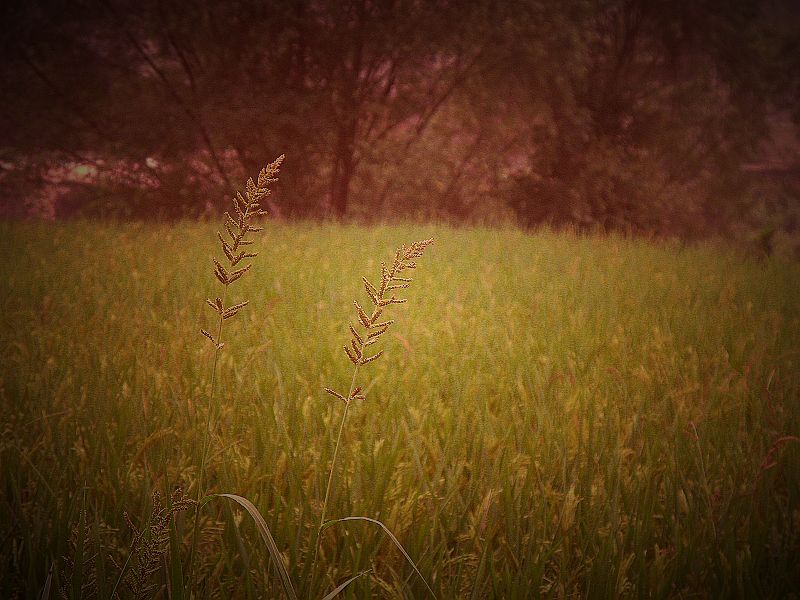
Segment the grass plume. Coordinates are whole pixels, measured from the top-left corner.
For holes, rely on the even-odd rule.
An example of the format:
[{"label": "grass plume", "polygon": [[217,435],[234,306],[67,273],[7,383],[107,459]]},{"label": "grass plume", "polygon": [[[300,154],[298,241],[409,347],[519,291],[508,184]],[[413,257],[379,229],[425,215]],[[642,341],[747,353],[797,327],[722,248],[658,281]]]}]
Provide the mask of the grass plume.
[{"label": "grass plume", "polygon": [[161,568],[170,543],[170,529],[176,515],[195,506],[196,502],[184,495],[179,487],[172,494],[168,505],[164,506],[157,491],[152,494],[152,513],[145,527],[139,529],[132,521],[127,512],[123,516],[133,534],[130,553],[125,564],[120,570],[120,575],[111,594],[111,598],[117,598],[117,591],[120,581],[123,580],[135,599],[140,600],[152,596],[157,587],[150,581],[152,575]]},{"label": "grass plume", "polygon": [[365,276],[362,279],[366,293],[372,305],[372,310],[368,312],[354,299],[357,321],[356,325],[349,324],[350,337],[349,344],[344,346],[344,350],[349,360],[354,366],[350,388],[346,395],[329,388],[324,388],[326,392],[344,403],[344,407],[329,471],[314,548],[314,558],[312,562],[312,577],[317,560],[321,533],[325,527],[325,519],[341,440],[351,402],[365,399],[362,386],[356,384],[360,367],[377,360],[384,354],[382,350],[375,352],[372,348],[395,321],[387,318],[384,313],[390,305],[407,303],[407,298],[397,298],[396,292],[409,288],[412,278],[400,274],[417,268],[416,259],[422,257],[427,247],[433,243],[433,238],[414,242],[408,246],[404,245],[397,249],[389,266],[381,262],[380,282],[376,287]]},{"label": "grass plume", "polygon": [[[224,259],[213,258],[214,275],[223,288],[221,296],[205,300],[217,316],[216,334],[201,328],[201,334],[214,345],[214,358],[211,376],[211,387],[207,407],[203,446],[195,499],[196,503],[193,535],[189,558],[188,581],[191,589],[199,526],[200,501],[205,492],[206,465],[212,432],[217,369],[220,353],[224,346],[223,338],[223,328],[225,321],[236,316],[248,303],[247,299],[230,305],[226,304],[230,286],[248,272],[253,263],[239,266],[243,261],[256,257],[258,253],[251,250],[253,239],[249,235],[264,229],[254,224],[253,220],[268,213],[261,208],[261,201],[271,193],[269,187],[275,181],[284,157],[282,155],[261,170],[256,180],[250,177],[246,183],[244,195],[238,191],[233,198],[233,215],[228,210],[224,214],[224,227],[227,237],[218,231],[217,235]],[[227,267],[222,264],[227,260]]]}]

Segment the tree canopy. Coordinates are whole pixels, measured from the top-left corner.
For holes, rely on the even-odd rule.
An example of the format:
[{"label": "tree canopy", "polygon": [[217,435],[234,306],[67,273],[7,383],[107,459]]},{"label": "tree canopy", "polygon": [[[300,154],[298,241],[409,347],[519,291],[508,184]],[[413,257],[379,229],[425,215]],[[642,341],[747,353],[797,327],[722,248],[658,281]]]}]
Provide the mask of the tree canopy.
[{"label": "tree canopy", "polygon": [[[688,3],[665,0],[464,1],[376,0],[197,0],[93,0],[25,2],[3,2],[0,116],[3,195],[7,203],[54,180],[54,165],[88,168],[86,177],[59,178],[57,213],[172,217],[212,212],[233,190],[233,184],[270,157],[287,154],[277,209],[287,216],[384,218],[399,215],[459,220],[512,218],[527,226],[547,222],[685,234],[719,229],[753,211],[764,175],[741,167],[756,161],[774,115],[797,109],[798,12],[785,2],[704,0]],[[798,190],[772,187],[768,197],[784,199]]]}]

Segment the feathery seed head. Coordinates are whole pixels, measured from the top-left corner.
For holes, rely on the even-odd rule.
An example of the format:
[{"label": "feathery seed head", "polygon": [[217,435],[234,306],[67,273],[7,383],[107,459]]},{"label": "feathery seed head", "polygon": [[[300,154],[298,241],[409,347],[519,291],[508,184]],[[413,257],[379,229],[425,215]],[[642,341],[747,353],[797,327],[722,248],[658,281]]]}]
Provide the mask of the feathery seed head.
[{"label": "feathery seed head", "polygon": [[123,516],[126,522],[133,533],[133,540],[131,545],[132,567],[125,575],[125,582],[135,598],[148,598],[157,587],[150,582],[150,576],[161,568],[163,559],[169,545],[169,538],[171,526],[176,514],[188,510],[197,503],[184,495],[182,490],[178,488],[170,495],[170,505],[165,508],[157,491],[152,494],[152,515],[147,525],[140,529],[135,526],[126,511]]},{"label": "feathery seed head", "polygon": [[354,365],[358,365],[359,364],[359,360],[353,353],[349,346],[345,345],[344,349],[347,355],[350,360]]},{"label": "feathery seed head", "polygon": [[369,332],[367,336],[369,340],[370,339],[375,338],[380,336],[388,330],[388,326],[395,321],[391,320],[376,325],[374,330]]},{"label": "feathery seed head", "polygon": [[376,354],[372,356],[364,358],[362,357],[361,362],[360,360],[360,365],[365,365],[379,358],[383,355],[383,349]]},{"label": "feathery seed head", "polygon": [[[257,257],[257,253],[238,249],[253,244],[253,240],[248,238],[248,234],[263,231],[262,227],[255,225],[250,221],[254,218],[266,214],[260,207],[259,201],[270,194],[269,185],[277,181],[276,175],[285,156],[281,156],[261,170],[256,181],[251,177],[246,182],[244,195],[237,191],[232,200],[235,217],[228,210],[224,214],[224,228],[228,238],[218,231],[217,235],[223,255],[228,263],[228,268],[234,267],[245,259]],[[251,267],[251,264],[229,272],[217,258],[213,258],[215,278],[226,288],[246,274]],[[220,328],[222,322],[236,315],[247,303],[247,300],[226,308],[218,297],[214,302],[208,300],[209,305],[220,315]],[[218,349],[223,346],[203,329],[203,334],[213,342]]]},{"label": "feathery seed head", "polygon": [[[407,303],[407,298],[398,298],[394,295],[386,296],[387,292],[402,289],[409,289],[412,279],[397,275],[404,268],[415,268],[417,264],[410,259],[421,257],[427,247],[432,243],[433,239],[412,242],[410,246],[402,246],[396,250],[393,260],[389,266],[385,263],[381,263],[381,282],[379,287],[374,286],[366,277],[362,277],[365,290],[374,307],[370,315],[355,299],[354,304],[358,321],[365,331],[361,333],[350,323],[348,327],[351,334],[350,344],[343,347],[348,359],[357,367],[365,365],[378,359],[384,354],[382,350],[371,356],[365,355],[365,349],[375,344],[395,321],[390,319],[379,322],[378,320],[386,306]],[[346,398],[342,395],[327,388],[326,391],[339,398]],[[360,386],[355,394],[363,398]]]},{"label": "feathery seed head", "polygon": [[363,340],[361,336],[357,331],[352,325],[349,325],[349,328],[353,337],[359,344],[363,344]]},{"label": "feathery seed head", "polygon": [[360,321],[365,328],[369,329],[371,325],[370,320],[366,313],[356,300],[354,300],[354,304]]}]

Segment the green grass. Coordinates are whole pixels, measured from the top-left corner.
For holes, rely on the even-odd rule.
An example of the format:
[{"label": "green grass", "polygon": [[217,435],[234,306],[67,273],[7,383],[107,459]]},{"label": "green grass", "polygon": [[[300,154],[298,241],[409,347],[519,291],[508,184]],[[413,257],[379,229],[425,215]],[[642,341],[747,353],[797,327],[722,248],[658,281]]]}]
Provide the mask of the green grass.
[{"label": "green grass", "polygon": [[[216,397],[219,417],[207,468],[209,489],[248,497],[264,515],[302,597],[319,598],[352,575],[373,568],[344,592],[350,597],[424,598],[425,586],[381,531],[362,523],[341,524],[323,531],[316,590],[303,589],[342,406],[322,388],[348,389],[353,367],[344,354],[354,298],[365,299],[360,276],[373,276],[399,244],[435,235],[436,241],[418,267],[407,304],[392,311],[397,322],[383,340],[385,356],[365,370],[367,400],[351,407],[327,513],[331,519],[357,514],[381,520],[394,532],[440,598],[621,597],[783,597],[800,587],[795,570],[800,544],[800,441],[777,439],[800,434],[800,267],[797,263],[749,260],[718,245],[683,246],[610,237],[437,228],[270,224],[255,238],[260,255],[235,292],[251,304],[227,325]],[[0,426],[0,597],[38,597],[55,560],[52,595],[70,573],[61,557],[93,556],[100,572],[101,597],[107,597],[132,537],[122,513],[141,527],[150,511],[150,493],[181,486],[193,497],[202,449],[212,347],[198,332],[212,324],[204,299],[217,293],[210,259],[218,251],[212,225],[0,224]],[[201,594],[235,598],[281,597],[280,579],[249,517],[219,500],[205,506],[197,571]],[[193,518],[189,512],[177,520],[167,564],[153,576],[161,597],[180,597],[175,556],[186,558]]]}]

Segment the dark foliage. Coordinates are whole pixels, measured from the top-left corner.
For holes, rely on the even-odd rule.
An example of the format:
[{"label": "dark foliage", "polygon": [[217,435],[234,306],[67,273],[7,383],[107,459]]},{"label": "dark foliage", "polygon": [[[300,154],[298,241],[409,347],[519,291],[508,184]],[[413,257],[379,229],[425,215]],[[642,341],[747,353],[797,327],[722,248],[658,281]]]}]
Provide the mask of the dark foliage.
[{"label": "dark foliage", "polygon": [[[1,176],[4,215],[26,213],[22,198],[35,198],[54,180],[53,165],[92,165],[91,178],[60,177],[50,214],[173,218],[214,213],[239,180],[269,156],[287,153],[287,169],[278,191],[284,216],[328,216],[379,219],[389,214],[462,220],[512,217],[526,226],[549,222],[684,234],[723,230],[755,212],[754,190],[766,190],[764,170],[741,168],[761,160],[761,144],[771,136],[768,123],[783,111],[796,111],[798,11],[786,2],[704,0],[692,3],[634,0],[535,2],[524,0],[463,2],[402,0],[290,1],[79,0],[3,3],[0,78]],[[797,200],[785,194],[769,210],[783,209]]]}]

